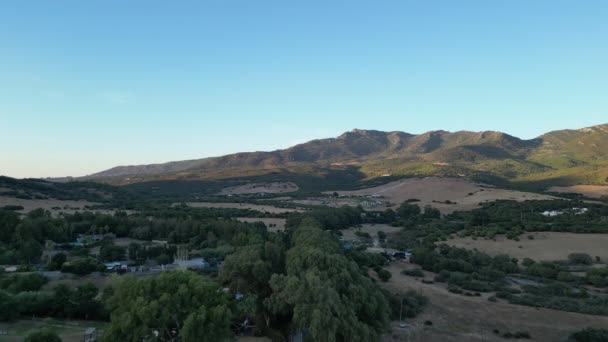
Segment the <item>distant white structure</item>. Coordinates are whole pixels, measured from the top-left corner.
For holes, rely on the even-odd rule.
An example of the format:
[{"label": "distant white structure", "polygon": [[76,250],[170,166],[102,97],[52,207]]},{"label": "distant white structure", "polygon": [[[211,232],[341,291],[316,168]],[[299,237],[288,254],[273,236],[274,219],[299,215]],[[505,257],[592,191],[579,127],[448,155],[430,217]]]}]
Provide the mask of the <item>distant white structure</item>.
[{"label": "distant white structure", "polygon": [[[553,217],[565,214],[566,213],[568,213],[564,211],[550,210],[552,211],[544,211],[541,215],[548,217]],[[579,215],[584,214],[588,212],[588,208],[572,208],[571,211],[574,215]]]}]

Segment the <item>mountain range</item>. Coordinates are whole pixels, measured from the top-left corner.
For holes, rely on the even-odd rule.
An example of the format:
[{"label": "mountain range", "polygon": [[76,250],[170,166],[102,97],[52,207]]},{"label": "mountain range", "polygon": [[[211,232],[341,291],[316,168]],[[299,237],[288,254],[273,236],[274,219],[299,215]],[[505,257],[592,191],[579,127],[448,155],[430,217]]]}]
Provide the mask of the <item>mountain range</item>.
[{"label": "mountain range", "polygon": [[385,177],[442,176],[456,176],[480,179],[490,183],[508,183],[512,185],[532,185],[537,186],[587,184],[608,184],[608,124],[574,130],[562,130],[546,133],[534,139],[524,140],[501,132],[489,131],[480,132],[462,131],[454,132],[432,131],[421,134],[413,134],[397,131],[389,132],[355,129],[334,138],[314,140],[285,149],[267,152],[253,152],[239,153],[216,157],[156,164],[131,166],[121,166],[80,178],[120,185],[161,180],[209,180],[251,178],[273,175],[320,176],[347,170],[355,170],[358,175],[357,180]]}]

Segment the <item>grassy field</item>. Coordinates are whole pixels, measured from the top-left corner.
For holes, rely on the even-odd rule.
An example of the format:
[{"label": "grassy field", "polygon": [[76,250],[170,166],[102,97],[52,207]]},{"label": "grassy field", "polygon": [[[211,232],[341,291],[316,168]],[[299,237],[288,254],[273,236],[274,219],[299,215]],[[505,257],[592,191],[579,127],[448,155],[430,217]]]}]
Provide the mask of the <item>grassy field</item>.
[{"label": "grassy field", "polygon": [[519,201],[549,199],[554,197],[534,193],[494,188],[471,182],[467,180],[458,178],[444,178],[429,177],[425,178],[413,178],[396,181],[380,186],[353,191],[337,191],[339,195],[350,196],[380,196],[377,200],[388,201],[392,203],[391,207],[395,208],[408,199],[419,199],[416,203],[422,207],[429,205],[438,209],[444,214],[459,210],[471,210],[479,207],[479,203],[500,200],[515,200]]},{"label": "grassy field", "polygon": [[520,237],[520,241],[510,240],[502,236],[497,236],[495,240],[478,239],[474,240],[470,237],[462,238],[457,238],[449,240],[445,243],[452,246],[470,249],[476,249],[491,255],[505,254],[520,259],[527,257],[539,261],[549,261],[566,260],[568,254],[581,252],[589,254],[593,257],[598,256],[605,262],[608,261],[608,234],[583,234],[552,232],[534,232],[525,234]]},{"label": "grassy field", "polygon": [[576,186],[562,187],[557,187],[557,186],[549,188],[548,191],[556,192],[573,193],[578,193],[588,197],[597,198],[604,196],[608,196],[608,186],[602,185],[574,185]]},{"label": "grassy field", "polygon": [[[383,341],[388,342],[398,341],[419,342],[504,341],[506,340],[494,333],[495,328],[502,333],[507,332],[526,331],[532,336],[531,341],[551,342],[560,341],[565,341],[570,333],[587,327],[604,328],[608,325],[608,317],[596,316],[545,309],[540,309],[501,302],[489,302],[485,296],[479,297],[469,297],[448,292],[444,284],[424,284],[418,279],[400,274],[402,270],[412,265],[404,263],[393,263],[387,268],[392,274],[392,278],[386,283],[380,284],[394,293],[404,292],[410,290],[418,291],[429,298],[430,303],[423,313],[414,319],[405,321],[410,326],[406,329],[398,327],[398,322],[394,322],[392,332],[384,336]],[[425,325],[424,321],[431,321],[433,325]],[[431,275],[426,277],[432,279]]]}]

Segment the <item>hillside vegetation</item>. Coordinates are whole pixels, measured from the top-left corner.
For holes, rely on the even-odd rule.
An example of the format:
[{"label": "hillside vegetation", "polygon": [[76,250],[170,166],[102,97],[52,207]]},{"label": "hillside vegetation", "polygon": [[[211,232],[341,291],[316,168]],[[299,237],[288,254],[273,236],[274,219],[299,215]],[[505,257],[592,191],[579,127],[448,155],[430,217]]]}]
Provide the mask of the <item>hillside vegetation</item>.
[{"label": "hillside vegetation", "polygon": [[466,177],[488,183],[531,188],[545,188],[552,185],[597,184],[608,184],[608,124],[583,129],[555,131],[530,140],[523,140],[504,133],[491,131],[477,132],[461,131],[457,132],[433,131],[417,135],[400,132],[386,132],[371,130],[354,130],[343,134],[336,138],[315,140],[286,149],[268,152],[240,153],[218,157],[140,166],[121,166],[85,177],[86,179],[124,185],[152,181],[175,180],[212,180],[245,179],[249,181],[264,177],[296,182],[301,188],[323,188],[322,184],[346,186],[363,181],[385,177],[448,176]]}]

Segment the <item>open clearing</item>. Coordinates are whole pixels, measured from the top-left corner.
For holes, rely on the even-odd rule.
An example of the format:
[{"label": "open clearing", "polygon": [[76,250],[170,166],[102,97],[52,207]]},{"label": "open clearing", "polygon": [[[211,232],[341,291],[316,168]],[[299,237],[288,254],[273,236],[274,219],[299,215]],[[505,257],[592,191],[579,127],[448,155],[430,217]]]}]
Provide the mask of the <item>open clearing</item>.
[{"label": "open clearing", "polygon": [[284,231],[285,227],[286,219],[278,218],[262,218],[244,217],[240,217],[242,218],[237,218],[238,221],[245,222],[253,223],[256,222],[263,222],[266,226],[270,232]]},{"label": "open clearing", "polygon": [[[567,260],[567,254],[580,252],[589,254],[593,257],[598,256],[604,261],[608,261],[608,234],[584,234],[553,232],[535,232],[531,233],[526,233],[520,236],[520,241],[510,240],[503,236],[497,236],[496,241],[478,238],[476,241],[469,237],[463,238],[457,238],[449,240],[445,243],[452,246],[470,249],[476,249],[491,255],[505,254],[520,259],[527,257],[539,261],[548,261]],[[529,239],[528,236],[533,236],[533,239]]]},{"label": "open clearing", "polygon": [[576,186],[563,187],[559,187],[555,186],[548,189],[548,191],[554,192],[573,193],[578,193],[588,197],[596,198],[600,198],[602,196],[608,196],[608,186],[594,185],[574,185]]},{"label": "open clearing", "polygon": [[247,209],[254,210],[262,212],[275,213],[297,212],[301,212],[304,210],[289,208],[282,208],[269,205],[262,205],[246,203],[220,202],[187,202],[186,205],[193,207],[216,208],[224,208]]},{"label": "open clearing", "polygon": [[270,183],[255,183],[225,188],[219,193],[222,195],[253,194],[258,193],[269,193],[273,194],[294,192],[300,189],[295,183],[289,182],[272,182]]},{"label": "open clearing", "polygon": [[[608,325],[608,317],[596,316],[545,309],[540,309],[501,302],[489,302],[485,296],[479,297],[469,297],[451,293],[441,284],[425,284],[413,277],[402,275],[401,271],[411,265],[404,263],[393,263],[387,268],[392,274],[392,278],[386,283],[379,283],[384,287],[396,293],[412,290],[418,291],[429,298],[430,302],[422,314],[415,318],[406,320],[410,327],[405,329],[399,328],[398,322],[393,322],[393,331],[382,339],[386,342],[399,341],[421,342],[500,341],[506,341],[492,332],[495,328],[503,332],[526,331],[530,333],[532,341],[544,341],[549,342],[566,341],[570,333],[589,327],[604,328]],[[432,321],[432,326],[423,325],[426,320]]]},{"label": "open clearing", "polygon": [[[467,180],[458,178],[446,178],[428,177],[426,178],[414,178],[395,181],[381,186],[353,191],[336,191],[340,196],[371,196],[391,202],[391,207],[395,208],[408,199],[418,199],[417,204],[422,207],[429,205],[438,209],[445,214],[458,210],[471,210],[479,207],[479,203],[500,200],[514,200],[518,201],[551,199],[555,197],[540,194],[500,189],[471,182]],[[447,201],[453,204],[444,203]]]}]

